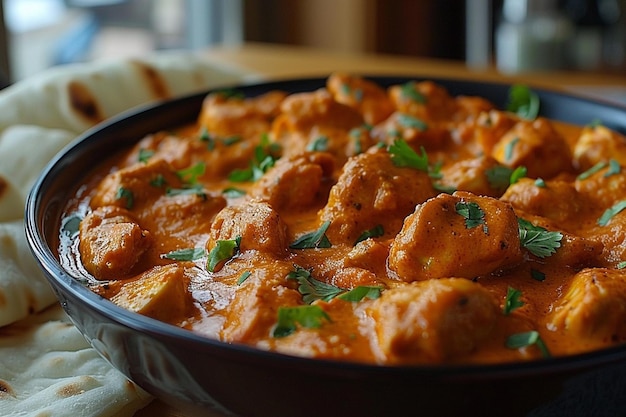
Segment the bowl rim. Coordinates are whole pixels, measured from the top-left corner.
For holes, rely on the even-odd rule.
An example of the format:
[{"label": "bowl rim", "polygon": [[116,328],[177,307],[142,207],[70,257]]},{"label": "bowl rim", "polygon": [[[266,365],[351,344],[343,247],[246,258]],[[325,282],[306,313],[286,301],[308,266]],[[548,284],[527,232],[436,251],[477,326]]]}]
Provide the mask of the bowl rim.
[{"label": "bowl rim", "polygon": [[[129,311],[94,293],[65,270],[47,243],[44,225],[43,201],[49,185],[54,183],[55,175],[69,156],[90,145],[95,135],[117,128],[122,124],[131,124],[138,118],[162,108],[200,100],[211,92],[232,88],[240,90],[251,96],[275,89],[292,89],[297,86],[324,83],[328,77],[290,78],[265,82],[244,83],[222,88],[214,88],[172,99],[162,100],[138,106],[123,112],[85,131],[53,157],[39,174],[27,197],[25,208],[25,233],[30,250],[53,287],[57,285],[77,298],[90,309],[131,330],[196,346],[200,349],[207,347],[237,354],[250,355],[256,359],[285,363],[296,363],[302,367],[339,369],[364,373],[420,374],[445,377],[466,377],[471,379],[500,378],[512,375],[527,376],[565,371],[573,367],[591,369],[595,366],[626,361],[626,344],[623,344],[579,354],[522,361],[497,363],[449,364],[384,365],[331,359],[303,357],[259,349],[248,345],[224,342],[163,322]],[[446,86],[452,83],[458,87],[468,85],[478,88],[508,89],[514,83],[508,82],[479,81],[467,79],[398,75],[363,75],[366,79],[389,84],[400,82],[429,80]],[[542,99],[569,100],[610,110],[626,118],[626,107],[613,102],[605,102],[571,93],[530,86]],[[502,103],[495,103],[498,108],[502,108]],[[626,130],[626,121],[621,127]],[[76,324],[70,312],[70,319]],[[305,87],[301,91],[311,91]]]}]

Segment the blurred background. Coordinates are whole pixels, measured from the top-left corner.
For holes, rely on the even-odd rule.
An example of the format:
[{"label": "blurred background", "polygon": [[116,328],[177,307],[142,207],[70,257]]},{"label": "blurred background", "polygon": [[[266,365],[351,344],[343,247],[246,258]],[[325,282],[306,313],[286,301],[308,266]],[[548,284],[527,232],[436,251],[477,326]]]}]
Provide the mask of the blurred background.
[{"label": "blurred background", "polygon": [[0,21],[0,71],[13,82],[55,65],[101,59],[144,55],[158,50],[175,49],[198,49],[213,45],[236,45],[246,41],[310,46],[341,52],[395,54],[461,61],[476,68],[492,66],[505,73],[561,70],[624,74],[626,83],[626,0],[260,0],[0,0],[2,15]]}]

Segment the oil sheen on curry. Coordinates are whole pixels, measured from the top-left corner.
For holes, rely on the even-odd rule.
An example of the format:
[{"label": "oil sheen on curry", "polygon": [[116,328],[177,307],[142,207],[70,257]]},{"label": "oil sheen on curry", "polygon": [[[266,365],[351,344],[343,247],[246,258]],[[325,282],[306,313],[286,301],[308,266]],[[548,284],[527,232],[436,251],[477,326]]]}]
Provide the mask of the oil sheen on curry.
[{"label": "oil sheen on curry", "polygon": [[59,255],[65,266],[84,278],[87,286],[119,306],[215,339],[298,356],[380,364],[499,363],[568,355],[616,345],[626,341],[626,157],[626,138],[597,121],[581,120],[579,126],[566,125],[537,116],[538,96],[524,86],[512,86],[509,108],[500,110],[482,97],[454,96],[432,81],[416,81],[384,88],[362,77],[332,73],[323,89],[300,93],[271,92],[248,98],[232,90],[208,94],[195,124],[148,135],[95,171],[67,205],[60,233]]}]

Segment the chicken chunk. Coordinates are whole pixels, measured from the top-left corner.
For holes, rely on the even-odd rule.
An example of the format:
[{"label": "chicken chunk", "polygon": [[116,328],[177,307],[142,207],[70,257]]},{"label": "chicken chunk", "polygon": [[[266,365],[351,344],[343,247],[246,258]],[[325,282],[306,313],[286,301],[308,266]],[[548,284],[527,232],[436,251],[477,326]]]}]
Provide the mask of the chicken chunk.
[{"label": "chicken chunk", "polygon": [[586,170],[600,162],[605,162],[610,159],[614,159],[622,165],[626,165],[626,137],[612,130],[600,125],[584,128],[574,148],[573,155],[577,163],[581,170]]},{"label": "chicken chunk", "polygon": [[389,268],[396,274],[398,280],[407,282],[446,277],[459,277],[472,278],[508,268],[520,262],[522,258],[517,218],[510,204],[488,197],[481,197],[465,192],[457,192],[452,195],[442,194],[419,205],[413,214],[407,217],[402,228],[391,245],[388,261]]},{"label": "chicken chunk", "polygon": [[191,305],[191,299],[187,289],[189,279],[185,274],[184,268],[175,264],[164,266],[157,266],[143,273],[136,279],[123,283],[118,292],[111,298],[112,302],[131,311],[160,320],[175,322],[184,318]]},{"label": "chicken chunk", "polygon": [[577,191],[589,199],[594,206],[603,209],[609,208],[614,204],[621,200],[626,199],[626,173],[624,167],[618,164],[617,167],[614,162],[606,163],[605,167],[590,175],[579,176],[573,184]]},{"label": "chicken chunk", "polygon": [[605,343],[612,342],[622,342],[626,340],[626,272],[621,270],[596,268],[584,270],[575,275],[567,291],[556,303],[553,311],[548,318],[548,323],[552,329],[564,331],[574,338]]},{"label": "chicken chunk", "polygon": [[409,114],[424,121],[445,121],[450,120],[450,115],[455,113],[457,109],[457,103],[444,87],[431,81],[422,81],[420,82],[411,82],[401,85],[396,85],[389,88],[389,94],[398,111]]},{"label": "chicken chunk", "polygon": [[389,363],[426,363],[438,362],[472,352],[489,336],[500,313],[497,300],[483,286],[462,278],[445,278],[437,280],[430,280],[386,290],[379,299],[374,301],[368,311],[369,316],[375,320],[375,331],[379,349],[380,360]]},{"label": "chicken chunk", "polygon": [[539,185],[533,180],[529,178],[522,178],[516,183],[510,186],[501,198],[502,201],[507,201],[516,209],[552,220],[556,224],[563,228],[567,229],[567,223],[575,219],[578,226],[580,219],[588,214],[592,204],[586,196],[578,192],[571,182],[559,181],[560,180],[547,181],[543,185]]},{"label": "chicken chunk", "polygon": [[415,206],[436,194],[427,173],[410,168],[397,167],[392,163],[389,153],[383,149],[374,149],[369,152],[351,158],[344,167],[336,185],[331,190],[327,205],[320,211],[322,221],[332,221],[327,233],[331,241],[340,241],[352,243],[364,232],[382,224],[385,234],[395,234],[401,227],[404,218],[414,210]]},{"label": "chicken chunk", "polygon": [[495,145],[492,152],[492,156],[501,163],[510,167],[526,166],[529,177],[549,179],[561,173],[573,172],[571,151],[565,139],[558,133],[547,119],[539,118],[532,121],[525,120],[517,122]]},{"label": "chicken chunk", "polygon": [[392,103],[385,90],[375,83],[361,77],[338,73],[334,73],[327,79],[327,88],[337,102],[350,106],[362,114],[365,122],[370,125],[374,125],[380,122],[386,118],[393,112],[394,108]]},{"label": "chicken chunk", "polygon": [[81,221],[79,231],[80,235],[79,250],[82,262],[88,272],[98,280],[121,279],[128,278],[135,272],[140,260],[151,244],[151,234],[139,226],[130,212],[122,208],[114,206],[105,206],[92,211]]},{"label": "chicken chunk", "polygon": [[258,266],[253,269],[251,275],[237,288],[235,297],[224,312],[226,318],[220,334],[221,339],[228,342],[240,342],[252,344],[256,341],[267,337],[276,322],[278,306],[296,306],[302,304],[302,295],[295,289],[287,287],[284,279],[293,267],[288,263],[278,263],[274,262],[272,267]]},{"label": "chicken chunk", "polygon": [[309,207],[322,197],[325,201],[329,187],[324,187],[324,183],[329,181],[334,169],[334,160],[332,156],[326,153],[314,152],[288,158],[282,158],[277,161],[274,167],[265,174],[253,187],[250,192],[251,196],[268,202],[274,209],[278,211]]},{"label": "chicken chunk", "polygon": [[501,165],[494,159],[488,156],[483,156],[475,158],[462,160],[445,167],[441,171],[442,177],[439,184],[447,187],[451,187],[456,190],[467,191],[479,195],[498,197],[504,192],[509,185],[510,169]]},{"label": "chicken chunk", "polygon": [[211,250],[219,240],[233,240],[241,236],[240,251],[255,250],[281,258],[287,255],[288,249],[287,227],[278,214],[267,202],[252,200],[237,206],[227,206],[218,213],[211,227],[209,238],[206,245],[207,250]]}]

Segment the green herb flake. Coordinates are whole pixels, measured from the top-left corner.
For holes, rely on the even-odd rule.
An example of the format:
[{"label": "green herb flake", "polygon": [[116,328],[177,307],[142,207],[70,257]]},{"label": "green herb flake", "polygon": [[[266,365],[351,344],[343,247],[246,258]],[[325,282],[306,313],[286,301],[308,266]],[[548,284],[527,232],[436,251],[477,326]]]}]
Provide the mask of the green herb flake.
[{"label": "green herb flake", "polygon": [[608,164],[605,162],[599,162],[587,170],[583,172],[576,177],[577,180],[584,180],[589,178],[589,177],[605,168]]},{"label": "green herb flake", "polygon": [[235,239],[227,240],[218,240],[215,247],[209,252],[207,264],[207,270],[210,272],[215,272],[220,264],[231,259],[239,253],[241,240],[241,236],[237,236]]},{"label": "green herb flake", "polygon": [[551,355],[547,347],[537,331],[534,330],[526,332],[514,334],[508,337],[505,344],[507,348],[512,349],[518,349],[534,345],[536,345],[539,350],[544,358],[549,358]]},{"label": "green herb flake", "polygon": [[310,304],[316,300],[329,301],[346,290],[338,287],[318,280],[312,277],[311,271],[307,270],[296,265],[295,270],[290,272],[287,276],[287,279],[292,279],[297,281],[299,285],[298,290],[303,296],[303,300],[306,304]]},{"label": "green herb flake", "polygon": [[403,127],[416,129],[420,131],[424,131],[428,128],[427,124],[423,121],[413,116],[406,114],[399,114],[397,118],[398,123]]},{"label": "green herb flake", "polygon": [[406,83],[401,86],[401,93],[402,97],[408,99],[417,103],[424,104],[426,103],[426,97],[418,91],[416,83],[412,81]]},{"label": "green herb flake", "polygon": [[524,219],[518,217],[518,222],[520,241],[521,246],[525,248],[534,255],[540,258],[544,258],[554,254],[561,245],[561,241],[563,236],[560,232],[555,232],[549,231],[542,227],[536,226]]},{"label": "green herb flake", "polygon": [[207,148],[210,152],[211,151],[215,149],[215,138],[209,133],[207,129],[203,127],[201,131],[199,136],[200,140],[207,143]]},{"label": "green herb flake", "polygon": [[619,162],[613,159],[609,159],[609,167],[606,173],[605,171],[604,177],[608,177],[610,176],[619,174],[621,171],[621,166]]},{"label": "green herb flake", "polygon": [[162,174],[158,174],[151,180],[150,180],[149,184],[154,187],[159,188],[166,184],[166,182],[164,177]]},{"label": "green herb flake", "polygon": [[537,178],[534,183],[535,185],[536,186],[540,188],[546,188],[546,184],[544,180],[541,178]]},{"label": "green herb flake", "polygon": [[484,234],[488,234],[488,228],[485,221],[485,214],[478,204],[474,202],[467,202],[461,201],[456,203],[455,207],[455,211],[461,216],[465,219],[465,225],[467,229],[470,229],[482,225]]},{"label": "green herb flake", "polygon": [[183,188],[168,188],[166,191],[166,196],[171,197],[179,196],[184,195],[196,195],[203,199],[207,199],[207,195],[203,185],[199,183],[191,185],[184,185]]},{"label": "green herb flake", "polygon": [[244,271],[238,278],[236,284],[239,285],[243,284],[251,275],[251,272],[249,271]]},{"label": "green herb flake", "polygon": [[616,269],[621,270],[621,269],[625,269],[626,267],[626,261],[622,261],[620,262],[616,265]]},{"label": "green herb flake", "polygon": [[382,286],[358,286],[353,289],[337,296],[340,300],[351,302],[358,302],[366,298],[374,300],[380,297],[382,290]]},{"label": "green herb flake", "polygon": [[162,258],[167,259],[178,261],[194,261],[202,258],[206,256],[206,252],[204,248],[188,248],[184,249],[181,249],[170,252],[161,256]]},{"label": "green herb flake", "polygon": [[222,192],[222,194],[228,198],[237,198],[242,197],[246,195],[246,191],[235,187],[226,187]]},{"label": "green herb flake", "polygon": [[509,161],[511,160],[513,156],[513,152],[515,147],[520,140],[520,138],[519,137],[515,137],[509,142],[505,145],[505,149],[504,151],[505,153],[504,158],[505,156],[505,161]]},{"label": "green herb flake", "polygon": [[485,170],[485,174],[490,187],[496,190],[504,191],[511,183],[511,177],[513,173],[513,169],[506,166],[497,165],[492,167]]},{"label": "green herb flake", "polygon": [[520,117],[528,120],[532,120],[536,119],[539,113],[540,105],[540,100],[538,95],[527,86],[518,84],[515,84],[509,89],[508,100],[506,107],[508,111],[515,113]]},{"label": "green herb flake", "polygon": [[306,150],[309,151],[316,151],[323,152],[328,150],[329,148],[329,140],[327,136],[319,136],[312,142],[307,145]]},{"label": "green herb flake", "polygon": [[177,176],[184,182],[188,184],[195,184],[198,182],[198,178],[204,174],[206,167],[204,162],[199,162],[194,165],[188,168],[180,170],[176,172]]},{"label": "green herb flake", "polygon": [[138,161],[142,163],[147,163],[148,161],[155,153],[153,150],[141,148],[138,153]]},{"label": "green herb flake", "polygon": [[407,142],[401,139],[396,139],[388,148],[388,152],[390,153],[393,164],[398,167],[408,167],[423,171],[428,172],[429,168],[428,157],[424,148],[421,148],[421,155],[418,155],[407,143]]},{"label": "green herb flake", "polygon": [[320,227],[319,229],[313,232],[304,234],[295,240],[289,247],[292,249],[300,249],[323,248],[330,248],[332,245],[325,233],[329,226],[331,222],[326,220]]},{"label": "green herb flake", "polygon": [[324,321],[330,322],[331,320],[328,314],[320,307],[316,305],[305,305],[293,307],[279,307],[277,315],[278,317],[277,322],[272,332],[272,337],[277,338],[285,337],[295,332],[299,325],[305,328],[313,329],[321,327]]},{"label": "green herb flake", "polygon": [[245,98],[245,94],[240,90],[232,88],[224,88],[226,89],[221,89],[214,92],[214,94],[220,95],[221,96],[226,99],[234,99],[241,100]]},{"label": "green herb flake", "polygon": [[79,233],[80,224],[82,220],[82,217],[76,213],[74,213],[62,219],[61,232],[67,236],[74,236]]},{"label": "green herb flake", "polygon": [[504,303],[503,310],[504,315],[509,315],[515,310],[523,306],[524,302],[520,300],[522,293],[521,291],[513,288],[509,286],[507,292]]},{"label": "green herb flake", "polygon": [[611,219],[623,210],[626,209],[626,200],[622,200],[606,210],[598,220],[597,224],[601,226],[605,226],[609,223]]},{"label": "green herb flake", "polygon": [[115,195],[115,199],[118,200],[124,199],[125,201],[125,207],[130,210],[134,205],[134,195],[132,191],[122,186],[120,186],[117,190],[116,194]]},{"label": "green herb flake", "polygon": [[543,272],[533,268],[531,268],[530,271],[531,278],[532,278],[537,281],[543,282],[545,280],[546,276]]},{"label": "green herb flake", "polygon": [[236,136],[230,136],[222,139],[222,143],[226,146],[231,146],[242,141],[242,138],[239,136],[234,135]]},{"label": "green herb flake", "polygon": [[520,167],[515,168],[511,174],[509,181],[511,185],[515,184],[516,183],[522,178],[526,177],[527,173],[527,168],[523,166],[518,166]]},{"label": "green herb flake", "polygon": [[256,181],[262,177],[270,168],[274,166],[275,162],[278,158],[274,155],[280,151],[280,145],[272,143],[270,143],[268,134],[264,134],[261,139],[261,143],[255,147],[253,159],[250,163],[248,168],[244,169],[235,169],[228,175],[228,179],[233,182],[239,182]]},{"label": "green herb flake", "polygon": [[379,224],[380,225],[377,225],[373,228],[365,231],[360,235],[354,243],[354,245],[369,238],[373,238],[383,236],[384,232],[383,226]]}]

